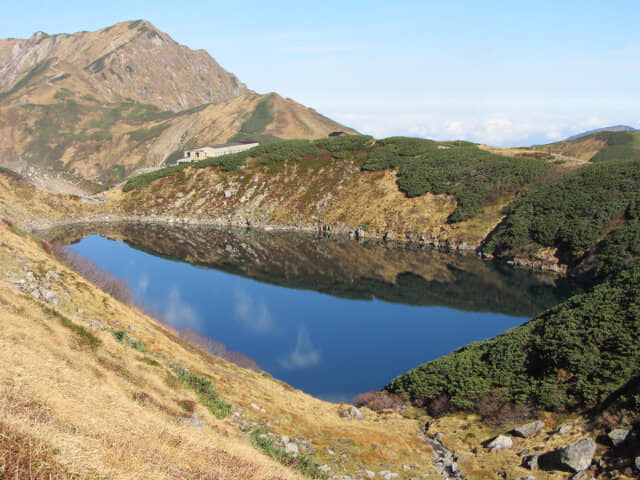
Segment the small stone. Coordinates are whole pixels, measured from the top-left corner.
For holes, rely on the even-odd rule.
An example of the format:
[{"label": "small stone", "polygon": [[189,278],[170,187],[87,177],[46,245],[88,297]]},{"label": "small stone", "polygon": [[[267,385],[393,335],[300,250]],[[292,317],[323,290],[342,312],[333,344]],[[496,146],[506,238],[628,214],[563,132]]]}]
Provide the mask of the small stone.
[{"label": "small stone", "polygon": [[289,454],[294,454],[292,455],[296,456],[299,454],[299,448],[297,444],[292,442],[285,444],[285,452]]},{"label": "small stone", "polygon": [[630,432],[631,428],[618,428],[620,429],[615,429],[608,433],[608,437],[613,447],[617,447],[623,444],[626,440]]},{"label": "small stone", "polygon": [[55,306],[57,306],[59,302],[58,297],[56,292],[40,287],[39,290],[40,295],[44,301],[51,304]]},{"label": "small stone", "polygon": [[530,454],[530,450],[529,449],[525,449],[518,453],[518,456],[523,457],[528,456]]},{"label": "small stone", "polygon": [[319,470],[320,470],[325,473],[327,473],[331,470],[329,466],[325,464],[321,466],[320,465]]},{"label": "small stone", "polygon": [[335,456],[335,452],[332,450],[328,448],[327,449],[327,454],[331,456]]},{"label": "small stone", "polygon": [[391,231],[389,231],[385,233],[383,239],[384,241],[389,242],[393,241],[395,238],[395,234]]},{"label": "small stone", "polygon": [[539,456],[538,454],[527,457],[523,462],[523,466],[533,471],[539,470],[538,469],[538,462]]},{"label": "small stone", "polygon": [[588,468],[592,461],[596,448],[595,442],[589,438],[585,438],[568,446],[561,451],[560,458],[561,463],[575,472],[579,472]]},{"label": "small stone", "polygon": [[502,449],[511,449],[513,446],[513,439],[509,436],[504,435],[500,435],[487,445],[491,452]]},{"label": "small stone", "polygon": [[539,420],[538,421],[532,422],[522,425],[518,427],[513,430],[514,434],[516,434],[524,438],[528,438],[538,433],[545,428],[545,423]]},{"label": "small stone", "polygon": [[570,425],[562,425],[558,430],[557,434],[564,435],[570,432],[572,428],[572,426]]},{"label": "small stone", "polygon": [[534,476],[528,476],[524,477],[520,477],[515,480],[536,480]]},{"label": "small stone", "polygon": [[281,435],[281,442],[284,444],[286,444],[290,442],[290,438],[286,435]]},{"label": "small stone", "polygon": [[192,417],[180,417],[180,420],[185,424],[198,428],[202,428],[202,423],[200,419],[198,418],[197,414],[194,413]]},{"label": "small stone", "polygon": [[363,414],[355,406],[351,406],[350,408],[341,412],[340,415],[343,419],[350,419],[363,420],[364,418]]},{"label": "small stone", "polygon": [[571,477],[571,480],[581,480],[585,475],[585,471],[581,471],[579,472],[578,472]]},{"label": "small stone", "polygon": [[364,470],[363,472],[367,477],[372,479],[373,478],[375,477],[375,473],[372,471],[368,470]]},{"label": "small stone", "polygon": [[435,436],[434,435],[434,440],[439,441],[444,437],[444,433],[440,432],[437,432]]}]

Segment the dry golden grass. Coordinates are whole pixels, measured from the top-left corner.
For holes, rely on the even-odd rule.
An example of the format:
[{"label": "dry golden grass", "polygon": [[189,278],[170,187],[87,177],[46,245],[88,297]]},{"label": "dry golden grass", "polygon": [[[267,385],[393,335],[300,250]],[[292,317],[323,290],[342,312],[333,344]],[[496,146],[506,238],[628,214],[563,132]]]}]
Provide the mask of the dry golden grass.
[{"label": "dry golden grass", "polygon": [[[400,464],[420,463],[430,473],[430,448],[417,437],[420,423],[394,415],[381,416],[365,409],[365,421],[345,421],[339,417],[340,406],[321,401],[256,372],[243,369],[192,347],[171,330],[136,310],[120,303],[60,264],[43,250],[40,243],[28,236],[18,236],[3,224],[0,228],[0,261],[7,271],[24,272],[24,262],[37,268],[36,281],[46,272],[55,271],[60,279],[53,287],[60,299],[57,311],[72,322],[93,332],[102,342],[95,350],[88,346],[42,303],[26,295],[4,280],[0,281],[0,363],[5,366],[0,375],[0,420],[7,432],[17,432],[47,453],[40,464],[91,479],[97,474],[110,478],[223,478],[299,478],[295,474],[254,450],[247,437],[228,420],[218,420],[199,404],[193,392],[183,389],[163,360],[168,358],[212,378],[216,388],[225,400],[246,408],[248,420],[279,419],[277,433],[313,440],[316,462],[330,464],[335,471],[351,471],[363,467],[378,471],[388,464],[398,469]],[[145,343],[148,353],[140,352],[118,343],[109,332],[99,329],[101,325],[134,329],[134,335]],[[203,423],[202,430],[186,425],[177,419],[191,403]],[[265,408],[267,414],[251,409],[253,402]],[[335,451],[335,456],[328,455],[327,446]]]}]

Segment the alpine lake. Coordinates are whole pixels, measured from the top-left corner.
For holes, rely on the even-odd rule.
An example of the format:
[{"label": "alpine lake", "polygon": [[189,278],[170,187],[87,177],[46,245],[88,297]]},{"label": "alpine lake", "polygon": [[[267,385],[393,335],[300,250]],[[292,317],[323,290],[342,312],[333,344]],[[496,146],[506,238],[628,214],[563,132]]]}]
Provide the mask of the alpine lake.
[{"label": "alpine lake", "polygon": [[240,352],[256,362],[259,368],[295,387],[324,400],[350,402],[358,393],[381,389],[397,376],[474,341],[486,339],[525,322],[575,293],[567,280],[556,275],[514,268],[504,263],[485,261],[472,254],[460,255],[411,244],[390,246],[379,242],[366,242],[297,233],[274,233],[245,229],[225,229],[160,225],[108,224],[69,227],[48,231],[47,237],[97,264],[102,269],[127,282],[133,295],[147,309],[155,311],[177,330],[187,328],[224,345],[228,351]]}]

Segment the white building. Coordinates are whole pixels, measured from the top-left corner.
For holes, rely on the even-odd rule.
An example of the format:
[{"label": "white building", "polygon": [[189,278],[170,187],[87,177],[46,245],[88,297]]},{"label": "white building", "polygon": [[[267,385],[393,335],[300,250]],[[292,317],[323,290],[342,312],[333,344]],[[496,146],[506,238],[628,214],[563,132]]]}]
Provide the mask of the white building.
[{"label": "white building", "polygon": [[237,153],[259,146],[259,142],[237,142],[233,143],[219,144],[209,146],[205,146],[190,150],[186,150],[184,153],[184,157],[178,160],[176,164],[183,164],[201,160],[208,158],[212,158],[228,154]]}]

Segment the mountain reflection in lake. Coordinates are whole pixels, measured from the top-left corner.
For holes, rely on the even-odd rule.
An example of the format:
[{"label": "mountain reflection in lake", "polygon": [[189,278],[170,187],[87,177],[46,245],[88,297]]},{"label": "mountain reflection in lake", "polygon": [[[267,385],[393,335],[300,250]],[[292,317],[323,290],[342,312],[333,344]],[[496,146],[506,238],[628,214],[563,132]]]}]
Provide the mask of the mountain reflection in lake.
[{"label": "mountain reflection in lake", "polygon": [[158,311],[176,328],[188,327],[254,359],[264,370],[294,386],[316,396],[334,401],[351,400],[355,394],[383,387],[397,375],[473,341],[491,337],[530,318],[567,297],[570,292],[558,277],[516,269],[480,260],[474,256],[448,255],[434,250],[408,247],[391,248],[375,243],[361,245],[352,240],[321,238],[300,234],[123,224],[66,229],[48,232],[49,239],[75,244],[71,248],[129,283],[135,295],[149,307]]}]

